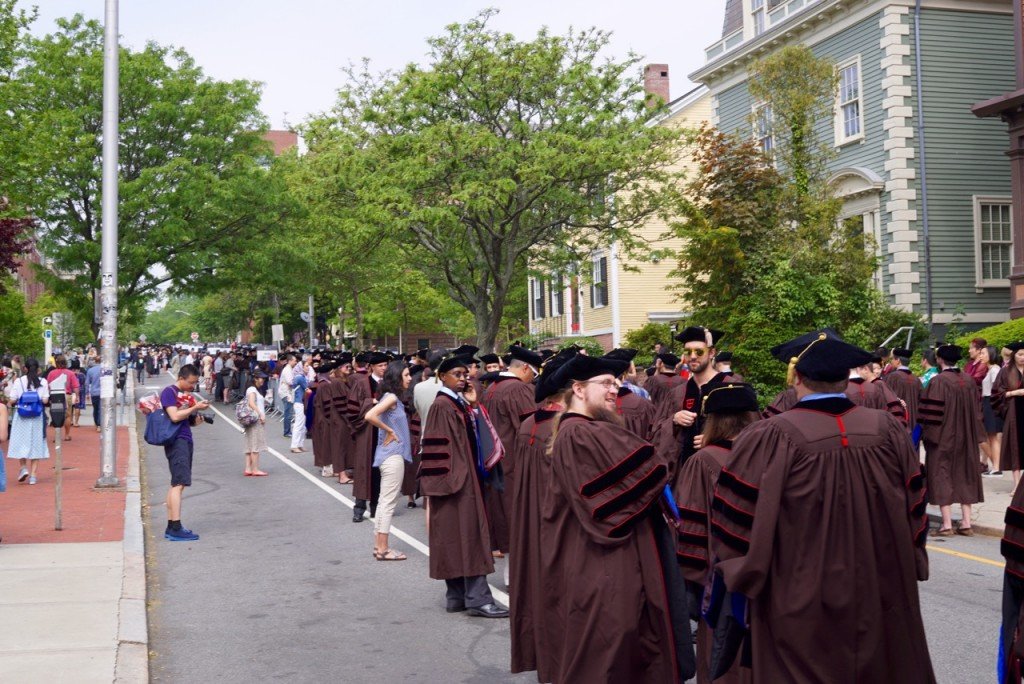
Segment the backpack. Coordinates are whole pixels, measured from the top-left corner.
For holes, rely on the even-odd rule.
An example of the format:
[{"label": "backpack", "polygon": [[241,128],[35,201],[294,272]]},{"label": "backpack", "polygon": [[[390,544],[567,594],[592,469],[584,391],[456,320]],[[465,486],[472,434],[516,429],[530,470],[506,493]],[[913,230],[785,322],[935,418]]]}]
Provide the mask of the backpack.
[{"label": "backpack", "polygon": [[41,399],[37,390],[28,387],[28,382],[26,377],[25,382],[25,390],[20,396],[17,403],[17,411],[19,416],[23,418],[35,418],[41,416],[43,412],[43,404]]}]

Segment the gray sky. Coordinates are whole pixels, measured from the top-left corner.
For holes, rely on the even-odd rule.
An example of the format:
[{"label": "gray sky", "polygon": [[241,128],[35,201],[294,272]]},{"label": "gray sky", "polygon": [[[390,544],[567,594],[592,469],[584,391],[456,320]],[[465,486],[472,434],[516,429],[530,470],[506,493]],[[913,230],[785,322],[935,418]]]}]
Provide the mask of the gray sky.
[{"label": "gray sky", "polygon": [[[602,28],[613,32],[612,52],[620,57],[632,48],[649,62],[670,64],[672,98],[693,87],[686,76],[703,64],[703,49],[720,38],[725,0],[682,0],[645,4],[614,0],[381,0],[358,2],[341,0],[121,0],[120,29],[123,44],[139,48],[149,40],[186,49],[210,76],[220,79],[245,78],[264,82],[262,107],[274,127],[301,123],[308,115],[329,109],[343,78],[340,67],[368,56],[375,70],[397,69],[409,62],[422,62],[426,52],[425,37],[440,34],[446,24],[468,20],[484,7],[493,6],[502,10],[492,25],[527,39],[545,24],[555,33],[563,34],[569,26]],[[102,20],[104,0],[21,0],[21,6],[40,5],[40,17],[32,32],[43,34],[52,31],[54,18],[79,13]]]}]

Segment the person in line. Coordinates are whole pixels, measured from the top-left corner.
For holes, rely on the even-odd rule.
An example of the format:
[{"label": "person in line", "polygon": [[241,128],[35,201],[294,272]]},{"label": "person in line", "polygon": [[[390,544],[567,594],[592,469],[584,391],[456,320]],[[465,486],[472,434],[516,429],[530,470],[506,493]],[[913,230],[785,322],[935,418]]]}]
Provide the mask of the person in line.
[{"label": "person in line", "polygon": [[[927,480],[929,503],[939,506],[942,518],[940,527],[932,532],[933,536],[973,535],[971,524],[972,504],[985,501],[978,457],[980,445],[985,439],[978,399],[980,390],[972,377],[962,373],[956,364],[961,359],[961,349],[954,345],[941,345],[935,351],[941,371],[930,382],[921,397],[919,422],[922,426],[922,439],[926,452]],[[955,531],[952,525],[951,510],[953,503],[961,503],[962,519]]]},{"label": "person in line", "polygon": [[891,353],[891,360],[888,366],[889,370],[882,375],[883,381],[903,405],[906,411],[908,429],[913,432],[917,425],[920,397],[922,390],[921,383],[909,368],[910,358],[912,354],[909,349],[901,348],[894,348]]},{"label": "person in line", "polygon": [[[69,409],[77,402],[77,398],[81,390],[76,376],[68,367],[67,357],[61,353],[54,356],[54,369],[47,374],[46,379],[50,394],[59,393],[64,394],[66,398],[66,405]],[[66,442],[71,440],[71,420],[65,420],[63,428],[63,438]]]},{"label": "person in line", "polygon": [[677,373],[677,367],[681,361],[679,357],[669,352],[660,352],[655,356],[654,371],[644,384],[644,388],[648,391],[650,399],[657,409],[661,410],[662,403],[668,402],[673,388],[686,382],[686,378]]},{"label": "person in line", "polygon": [[292,416],[290,449],[291,453],[302,453],[307,451],[304,447],[306,432],[305,405],[308,394],[310,394],[309,383],[306,373],[297,366],[292,379]]},{"label": "person in line", "polygon": [[388,354],[374,351],[356,357],[357,365],[362,363],[362,368],[350,377],[347,413],[352,428],[353,492],[356,501],[353,511],[353,523],[363,522],[368,507],[370,517],[375,518],[380,492],[380,470],[372,466],[379,437],[377,429],[365,421],[365,415],[375,404],[378,397],[379,387],[391,358]]},{"label": "person in line", "polygon": [[265,398],[261,391],[266,382],[268,375],[261,370],[257,370],[251,377],[245,392],[245,401],[257,416],[257,421],[244,427],[245,461],[244,476],[261,477],[269,475],[260,469],[259,464],[260,453],[266,449],[265,428],[266,417],[265,406]]},{"label": "person in line", "polygon": [[984,467],[983,477],[1001,477],[1003,473],[999,465],[1001,450],[1002,432],[1004,428],[1003,420],[994,409],[991,396],[994,383],[1002,368],[1002,357],[996,347],[989,345],[982,352],[983,356],[979,355],[988,364],[988,372],[982,384],[982,414],[986,440],[982,445],[982,463]]},{"label": "person in line", "polygon": [[191,428],[203,422],[197,414],[211,405],[205,400],[197,400],[193,394],[199,379],[199,372],[193,365],[186,365],[180,368],[176,382],[164,388],[160,396],[161,405],[172,422],[180,425],[176,438],[164,447],[171,478],[166,504],[168,521],[164,536],[168,541],[199,541],[199,535],[181,525],[181,501],[185,487],[191,486],[191,481],[194,445]]},{"label": "person in line", "polygon": [[76,395],[76,399],[71,412],[70,421],[73,427],[78,427],[82,411],[86,408],[86,375],[81,366],[80,358],[76,358],[70,362],[70,370],[74,373],[79,389]]},{"label": "person in line", "polygon": [[967,376],[973,379],[980,395],[980,389],[988,371],[988,364],[981,357],[982,353],[988,345],[987,341],[983,338],[977,337],[970,341],[968,349],[968,353],[969,361],[966,363],[962,372]]},{"label": "person in line", "polygon": [[733,353],[730,351],[721,351],[716,354],[714,364],[714,369],[719,373],[724,373],[728,375],[734,375],[732,368]]},{"label": "person in line", "polygon": [[921,366],[923,370],[921,378],[922,387],[926,388],[933,377],[938,374],[937,361],[934,350],[929,349],[922,352]]},{"label": "person in line", "polygon": [[86,374],[86,381],[85,390],[89,396],[92,409],[92,416],[96,432],[101,432],[101,366],[99,360],[91,357],[88,361],[88,368]]},{"label": "person in line", "polygon": [[733,441],[731,453],[721,470],[712,505],[711,532],[717,561],[713,571],[733,597],[724,597],[721,605],[732,608],[744,596],[749,603],[749,651],[753,682],[870,682],[874,684],[935,683],[921,613],[917,582],[928,578],[926,494],[919,461],[903,423],[885,411],[855,405],[845,393],[850,370],[870,363],[869,352],[815,332],[785,343],[782,353],[793,360],[793,383],[799,403],[786,412],[747,426]]},{"label": "person in line", "polygon": [[622,418],[624,427],[643,439],[650,440],[654,429],[656,415],[657,411],[652,403],[638,394],[636,390],[644,391],[626,380],[632,370],[635,375],[635,367],[632,362],[638,351],[634,349],[615,349],[605,355],[604,358],[626,362],[630,365],[619,379],[620,384],[616,401],[616,410],[618,414]]},{"label": "person in line", "polygon": [[367,413],[364,420],[378,430],[378,442],[374,453],[373,467],[380,470],[380,492],[377,514],[375,518],[375,537],[374,556],[379,561],[401,561],[407,558],[405,554],[390,548],[389,541],[390,525],[403,483],[405,467],[412,463],[411,440],[408,417],[400,397],[404,394],[411,380],[411,373],[403,360],[389,362],[378,387],[380,399]]},{"label": "person in line", "polygon": [[[13,414],[7,458],[19,460],[21,466],[18,476],[18,483],[27,481],[29,485],[37,485],[37,470],[39,461],[49,459],[49,454],[44,429],[44,407],[49,401],[49,389],[47,381],[40,377],[39,362],[33,356],[24,360],[24,373],[8,386],[7,398]],[[36,396],[35,401],[22,400],[23,395],[31,396],[34,392]]]},{"label": "person in line", "polygon": [[[700,605],[700,598],[712,585],[713,563],[717,556],[710,533],[714,494],[722,468],[730,457],[733,442],[745,427],[759,420],[757,396],[753,386],[738,382],[714,382],[706,389],[700,412],[704,417],[702,447],[683,465],[673,489],[680,515],[677,556],[683,577],[692,600],[690,605]],[[697,651],[697,683],[704,684],[711,682],[713,632],[705,620],[698,620],[696,643]],[[729,672],[716,680],[720,684],[732,684],[750,680],[750,672],[735,662]]]},{"label": "person in line", "polygon": [[507,618],[509,612],[495,603],[485,576],[495,571],[482,492],[483,462],[473,407],[477,401],[475,390],[467,380],[472,356],[449,356],[440,362],[437,368],[438,379],[442,386],[431,407],[423,427],[421,442],[422,448],[419,476],[421,491],[428,499],[429,559],[430,577],[446,582],[446,612],[453,613],[465,611],[474,616],[489,618]]},{"label": "person in line", "polygon": [[281,370],[278,391],[278,396],[283,406],[283,437],[291,437],[294,412],[293,397],[294,381],[296,374],[295,366],[299,362],[294,354],[286,354],[284,360],[285,362]]},{"label": "person in line", "polygon": [[549,453],[553,520],[545,521],[543,544],[557,550],[544,569],[545,580],[557,601],[544,617],[560,635],[552,682],[679,682],[694,676],[695,665],[687,601],[676,557],[675,535],[667,523],[663,497],[670,470],[651,445],[622,427],[615,410],[618,385],[615,379],[625,371],[629,363],[579,354],[557,371],[555,383],[567,390],[567,406],[554,430]]},{"label": "person in line", "polygon": [[999,465],[999,471],[1009,470],[1013,473],[1014,487],[1017,488],[1024,459],[1024,449],[1021,442],[1024,437],[1024,340],[1006,345],[1012,352],[1011,361],[999,371],[993,383],[991,398],[992,405],[996,412],[1003,420]]},{"label": "person in line", "polygon": [[[8,436],[8,422],[9,418],[8,409],[6,403],[0,401],[0,444],[7,442]],[[4,454],[2,449],[0,449],[0,493],[6,492],[7,483],[6,472],[4,465]],[[2,535],[0,535],[0,542],[2,542]]]}]

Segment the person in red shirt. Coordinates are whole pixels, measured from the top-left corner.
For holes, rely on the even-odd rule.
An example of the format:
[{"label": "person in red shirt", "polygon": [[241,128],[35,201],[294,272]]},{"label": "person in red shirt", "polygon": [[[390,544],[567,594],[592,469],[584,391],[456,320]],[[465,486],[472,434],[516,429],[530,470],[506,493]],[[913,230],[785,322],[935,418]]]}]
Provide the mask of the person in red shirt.
[{"label": "person in red shirt", "polygon": [[978,355],[987,347],[987,341],[982,338],[978,337],[971,340],[968,351],[968,355],[970,360],[965,366],[963,372],[973,378],[979,391],[979,398],[982,385],[988,372],[988,365],[986,361]]},{"label": "person in red shirt", "polygon": [[[69,410],[77,401],[78,394],[81,390],[76,375],[68,369],[68,360],[63,354],[57,354],[54,358],[55,368],[48,373],[46,378],[51,394],[63,391],[66,396],[66,403]],[[65,420],[63,428],[65,441],[71,441],[71,420]]]}]

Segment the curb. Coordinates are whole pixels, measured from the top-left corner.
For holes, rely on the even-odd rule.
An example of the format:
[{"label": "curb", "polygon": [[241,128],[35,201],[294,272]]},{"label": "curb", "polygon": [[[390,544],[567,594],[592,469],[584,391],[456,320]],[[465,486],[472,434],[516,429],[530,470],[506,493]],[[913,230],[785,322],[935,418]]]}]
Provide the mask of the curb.
[{"label": "curb", "polygon": [[145,553],[142,502],[140,482],[140,452],[138,443],[136,413],[134,409],[134,379],[130,372],[125,394],[126,401],[131,398],[125,409],[128,413],[129,459],[126,481],[126,495],[124,517],[123,563],[122,593],[119,603],[118,643],[114,682],[136,683],[149,681],[149,657]]}]

